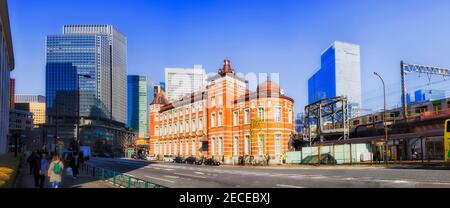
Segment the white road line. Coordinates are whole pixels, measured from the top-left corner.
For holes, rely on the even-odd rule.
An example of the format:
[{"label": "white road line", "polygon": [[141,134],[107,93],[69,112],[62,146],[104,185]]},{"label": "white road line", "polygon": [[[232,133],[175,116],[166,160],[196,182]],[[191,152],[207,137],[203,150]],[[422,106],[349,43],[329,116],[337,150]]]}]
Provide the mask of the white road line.
[{"label": "white road line", "polygon": [[175,169],[165,169],[163,170],[169,171],[173,171]]},{"label": "white road line", "polygon": [[196,174],[201,175],[205,175],[205,173],[199,172],[193,172]]},{"label": "white road line", "polygon": [[178,173],[173,173],[173,174],[187,177],[199,178],[206,179],[207,177],[193,175]]},{"label": "white road line", "polygon": [[164,176],[168,178],[179,179],[179,178],[180,177],[176,176],[166,175],[168,176]]},{"label": "white road line", "polygon": [[147,178],[158,180],[167,182],[171,183],[175,183],[175,181],[165,179],[154,177],[148,176],[144,176]]},{"label": "white road line", "polygon": [[289,185],[279,184],[275,185],[278,187],[291,188],[304,188],[304,187]]}]

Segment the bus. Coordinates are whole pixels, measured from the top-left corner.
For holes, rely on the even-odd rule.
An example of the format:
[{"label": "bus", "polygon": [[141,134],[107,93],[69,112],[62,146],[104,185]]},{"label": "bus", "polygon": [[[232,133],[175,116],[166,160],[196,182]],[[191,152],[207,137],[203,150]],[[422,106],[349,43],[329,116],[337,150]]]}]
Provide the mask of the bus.
[{"label": "bus", "polygon": [[445,121],[444,135],[445,151],[445,160],[448,162],[450,162],[450,119],[449,119]]}]

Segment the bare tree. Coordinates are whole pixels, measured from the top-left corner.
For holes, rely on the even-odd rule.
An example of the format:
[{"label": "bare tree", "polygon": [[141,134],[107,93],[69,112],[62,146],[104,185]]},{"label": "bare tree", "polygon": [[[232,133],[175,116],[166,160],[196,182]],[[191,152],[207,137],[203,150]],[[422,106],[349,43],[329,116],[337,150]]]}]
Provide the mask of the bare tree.
[{"label": "bare tree", "polygon": [[123,153],[126,155],[127,152],[129,148],[135,148],[136,146],[136,135],[133,133],[124,133],[119,140],[119,145]]}]

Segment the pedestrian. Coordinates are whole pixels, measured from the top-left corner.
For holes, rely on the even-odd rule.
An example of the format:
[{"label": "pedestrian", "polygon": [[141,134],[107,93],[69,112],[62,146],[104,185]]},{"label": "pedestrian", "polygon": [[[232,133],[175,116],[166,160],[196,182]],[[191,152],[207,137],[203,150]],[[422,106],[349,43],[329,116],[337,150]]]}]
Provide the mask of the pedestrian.
[{"label": "pedestrian", "polygon": [[37,154],[34,150],[29,157],[27,159],[27,163],[29,163],[30,176],[31,175],[33,175],[33,167],[34,167],[33,165],[36,159],[37,155]]},{"label": "pedestrian", "polygon": [[270,159],[271,159],[269,154],[267,154],[265,160],[266,158],[266,165],[269,165],[270,161]]},{"label": "pedestrian", "polygon": [[40,187],[39,180],[40,182],[40,157],[39,155],[35,155],[35,157],[31,160],[32,172],[33,172],[32,174],[34,178],[35,189]]},{"label": "pedestrian", "polygon": [[77,179],[78,174],[79,170],[79,158],[78,154],[74,154],[71,159],[70,162],[70,166],[72,169],[72,175],[74,179]]},{"label": "pedestrian", "polygon": [[40,161],[39,182],[39,188],[44,188],[44,186],[49,167],[49,162],[45,153],[42,153]]},{"label": "pedestrian", "polygon": [[78,166],[83,168],[83,165],[85,161],[85,157],[83,152],[81,150],[78,155],[78,164],[79,164]]},{"label": "pedestrian", "polygon": [[282,163],[285,164],[286,164],[286,153],[287,152],[283,153],[282,158]]},{"label": "pedestrian", "polygon": [[49,180],[51,184],[52,188],[59,188],[62,181],[62,174],[64,167],[64,165],[59,156],[60,155],[55,154],[52,159],[52,161],[49,166],[48,172]]}]

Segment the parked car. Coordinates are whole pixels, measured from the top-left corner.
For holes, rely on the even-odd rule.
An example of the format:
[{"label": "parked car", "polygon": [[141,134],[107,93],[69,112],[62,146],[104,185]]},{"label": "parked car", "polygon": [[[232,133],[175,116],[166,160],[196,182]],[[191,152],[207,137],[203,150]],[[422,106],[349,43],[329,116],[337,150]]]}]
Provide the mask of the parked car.
[{"label": "parked car", "polygon": [[212,166],[219,166],[221,165],[219,161],[212,159],[206,159],[204,162],[205,165]]},{"label": "parked car", "polygon": [[197,165],[200,165],[204,162],[201,160],[199,160],[195,157],[189,157],[187,158],[186,158],[184,162],[187,164],[191,164],[195,165],[193,164]]},{"label": "parked car", "polygon": [[174,162],[174,158],[172,157],[164,157],[164,162]]},{"label": "parked car", "polygon": [[177,157],[172,161],[175,163],[183,163],[184,161],[182,157]]}]

